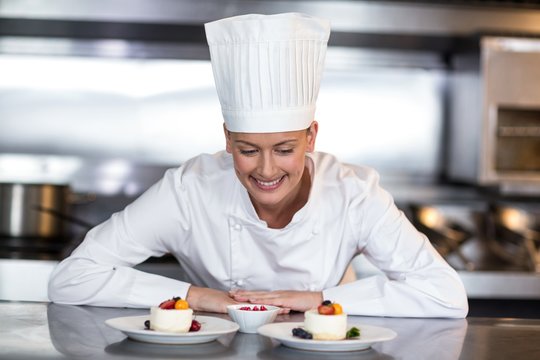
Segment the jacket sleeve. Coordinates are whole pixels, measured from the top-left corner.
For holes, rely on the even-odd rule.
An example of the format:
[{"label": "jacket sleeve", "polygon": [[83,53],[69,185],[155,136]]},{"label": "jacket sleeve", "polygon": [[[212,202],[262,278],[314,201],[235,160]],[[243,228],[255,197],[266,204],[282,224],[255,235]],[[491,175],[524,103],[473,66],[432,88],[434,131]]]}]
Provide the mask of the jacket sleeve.
[{"label": "jacket sleeve", "polygon": [[350,205],[349,217],[351,225],[357,235],[358,243],[358,251],[363,253],[383,273],[350,283],[323,290],[324,297],[340,303],[348,313],[356,315],[410,317],[433,317],[464,318],[468,312],[467,296],[462,282],[455,270],[451,268],[433,247],[425,235],[417,231],[402,212],[396,207],[391,196],[378,185],[378,175],[373,172],[368,178],[362,195],[356,196]]},{"label": "jacket sleeve", "polygon": [[67,304],[81,304],[117,307],[145,307],[154,306],[164,299],[179,296],[185,298],[190,284],[137,270],[132,267],[144,261],[151,256],[160,257],[168,252],[167,244],[171,241],[184,241],[189,232],[189,209],[185,198],[181,198],[183,191],[175,191],[181,186],[179,170],[169,170],[162,179],[121,212],[115,214],[108,220],[89,231],[84,240],[69,257],[64,260],[55,268],[49,280],[48,291],[49,298],[52,302]]}]

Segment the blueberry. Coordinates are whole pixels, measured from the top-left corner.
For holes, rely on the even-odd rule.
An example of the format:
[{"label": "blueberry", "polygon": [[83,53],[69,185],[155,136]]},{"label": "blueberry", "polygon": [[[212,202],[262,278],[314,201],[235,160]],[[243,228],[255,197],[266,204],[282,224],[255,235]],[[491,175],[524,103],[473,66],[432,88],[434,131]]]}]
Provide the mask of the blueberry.
[{"label": "blueberry", "polygon": [[295,328],[292,330],[293,336],[295,336],[304,339],[313,339],[312,334],[301,328]]},{"label": "blueberry", "polygon": [[325,306],[333,304],[332,303],[332,302],[328,300],[326,300],[322,302],[322,305],[326,305]]}]

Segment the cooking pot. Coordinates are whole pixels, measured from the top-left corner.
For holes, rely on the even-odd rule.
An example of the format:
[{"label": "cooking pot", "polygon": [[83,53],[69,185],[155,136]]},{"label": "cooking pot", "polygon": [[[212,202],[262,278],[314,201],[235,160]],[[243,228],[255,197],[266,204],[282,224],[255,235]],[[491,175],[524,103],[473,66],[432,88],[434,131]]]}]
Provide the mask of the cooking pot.
[{"label": "cooking pot", "polygon": [[91,228],[91,224],[87,224],[68,215],[69,206],[75,197],[68,185],[58,184],[33,184],[11,183],[0,183],[0,236],[17,237],[60,238],[66,237],[68,231],[67,222],[77,222],[81,225]]}]

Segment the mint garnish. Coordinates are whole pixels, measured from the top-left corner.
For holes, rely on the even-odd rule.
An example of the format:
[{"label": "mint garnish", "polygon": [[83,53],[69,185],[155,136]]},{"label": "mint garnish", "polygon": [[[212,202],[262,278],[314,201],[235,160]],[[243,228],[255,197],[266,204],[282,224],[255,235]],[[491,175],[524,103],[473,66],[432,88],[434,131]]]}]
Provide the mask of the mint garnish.
[{"label": "mint garnish", "polygon": [[346,335],[346,339],[358,337],[360,336],[360,331],[357,327],[353,327],[347,331]]}]

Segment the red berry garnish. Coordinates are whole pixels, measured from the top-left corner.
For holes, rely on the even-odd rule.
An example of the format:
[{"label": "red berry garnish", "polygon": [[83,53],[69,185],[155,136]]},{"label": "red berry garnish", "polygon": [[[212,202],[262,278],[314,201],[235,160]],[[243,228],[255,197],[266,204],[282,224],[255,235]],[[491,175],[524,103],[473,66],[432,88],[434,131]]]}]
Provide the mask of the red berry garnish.
[{"label": "red berry garnish", "polygon": [[334,315],[335,311],[335,308],[331,305],[322,305],[318,306],[318,313],[322,315]]},{"label": "red berry garnish", "polygon": [[251,308],[247,306],[242,306],[244,307],[240,307],[239,310],[243,310],[250,311],[251,309]]},{"label": "red berry garnish", "polygon": [[174,299],[170,299],[163,302],[159,305],[159,308],[164,309],[174,309],[176,301]]},{"label": "red berry garnish", "polygon": [[201,327],[201,323],[196,320],[192,320],[191,326],[189,331],[191,332],[195,332],[199,331]]},{"label": "red berry garnish", "polygon": [[252,310],[255,311],[259,311],[259,310],[258,306],[254,306]]},{"label": "red berry garnish", "polygon": [[267,311],[267,308],[263,305],[261,305],[260,310],[263,311]]}]

